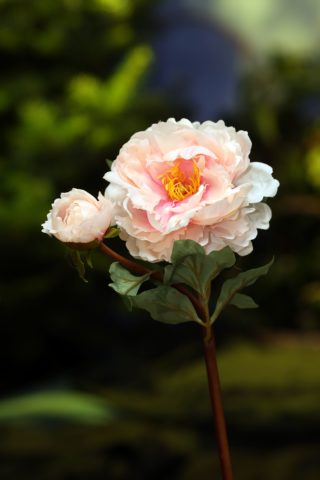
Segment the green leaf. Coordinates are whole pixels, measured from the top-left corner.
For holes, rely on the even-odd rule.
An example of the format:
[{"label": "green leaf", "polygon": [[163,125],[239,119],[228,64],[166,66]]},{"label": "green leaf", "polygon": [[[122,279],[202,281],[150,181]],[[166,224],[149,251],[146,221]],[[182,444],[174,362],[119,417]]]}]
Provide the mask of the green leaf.
[{"label": "green leaf", "polygon": [[234,253],[231,249],[232,248],[228,247],[228,246],[219,251],[215,251],[211,252],[208,256],[213,264],[216,271],[216,275],[218,275],[223,269],[232,267],[235,263],[236,262],[236,258]]},{"label": "green leaf", "polygon": [[133,306],[148,311],[153,319],[164,323],[177,324],[190,321],[194,321],[203,325],[203,322],[199,319],[189,298],[172,287],[162,285],[144,292],[134,297],[130,297],[130,301]]},{"label": "green leaf", "polygon": [[205,255],[205,251],[203,247],[199,244],[196,242],[192,240],[178,240],[174,242],[174,244],[173,249],[171,257],[171,263],[176,263],[183,259],[185,256],[196,254]]},{"label": "green leaf", "polygon": [[[79,276],[85,283],[89,283],[85,277],[85,264],[83,260],[82,259],[81,254],[79,250],[72,249],[71,248],[69,252],[72,264],[77,271],[79,275]],[[88,260],[87,258],[87,263],[89,264]],[[84,251],[83,254],[85,254]]]},{"label": "green leaf", "polygon": [[118,237],[120,232],[120,229],[116,227],[110,227],[106,233],[104,237],[105,239]]},{"label": "green leaf", "polygon": [[248,309],[257,308],[258,306],[254,300],[249,296],[244,294],[236,293],[233,297],[230,302],[230,304],[235,306],[241,309]]},{"label": "green leaf", "polygon": [[[273,258],[269,263],[264,266],[246,271],[241,273],[235,277],[227,280],[223,285],[217,302],[215,310],[211,318],[211,324],[215,321],[227,304],[228,304],[232,301],[239,290],[252,284],[260,277],[267,274],[273,262]],[[244,300],[245,295],[241,295],[239,301],[239,297],[235,301],[243,304],[245,301],[248,302],[248,299]],[[244,306],[239,308],[245,308]],[[252,302],[249,303],[252,305]]]},{"label": "green leaf", "polygon": [[207,301],[210,294],[210,286],[211,282],[224,268],[228,268],[234,265],[235,261],[235,255],[229,247],[225,247],[224,250],[212,252],[206,256],[204,249],[198,244],[190,240],[184,241],[176,241],[173,248],[172,259],[173,264],[166,267],[164,274],[164,284],[170,284],[183,283],[189,286],[199,293]]},{"label": "green leaf", "polygon": [[150,274],[146,274],[142,276],[136,276],[132,274],[119,263],[115,262],[111,264],[109,271],[110,276],[113,282],[108,285],[115,290],[119,294],[127,296],[135,296],[137,293],[142,283],[147,280],[150,276]]}]

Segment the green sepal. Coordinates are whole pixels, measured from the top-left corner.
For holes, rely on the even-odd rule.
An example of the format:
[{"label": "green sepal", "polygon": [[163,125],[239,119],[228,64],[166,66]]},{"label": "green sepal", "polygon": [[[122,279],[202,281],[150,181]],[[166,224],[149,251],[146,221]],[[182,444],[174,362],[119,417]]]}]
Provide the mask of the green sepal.
[{"label": "green sepal", "polygon": [[175,288],[163,285],[157,287],[146,291],[134,297],[130,297],[129,300],[132,306],[142,309],[147,311],[153,319],[164,323],[173,324],[177,324],[192,321],[194,321],[203,325],[203,322],[199,319],[191,302],[188,297],[176,290]]},{"label": "green sepal", "polygon": [[132,298],[131,296],[121,295],[120,297],[123,302],[125,306],[129,311],[130,313],[133,309],[133,306],[130,300]]},{"label": "green sepal", "polygon": [[119,236],[120,230],[118,227],[110,227],[107,231],[103,238],[107,239],[114,238]]},{"label": "green sepal", "polygon": [[109,271],[110,275],[113,282],[108,285],[118,293],[124,296],[135,296],[143,282],[147,280],[151,276],[148,273],[142,276],[137,276],[132,274],[126,269],[118,262],[115,262],[111,264]]},{"label": "green sepal", "polygon": [[88,281],[85,277],[85,262],[83,261],[83,257],[86,261],[87,265],[92,266],[90,257],[88,259],[89,253],[85,251],[81,251],[71,248],[70,247],[69,252],[69,253],[73,267],[77,270],[78,273],[80,278],[86,283],[88,283]]},{"label": "green sepal", "polygon": [[191,240],[180,240],[175,242],[171,258],[172,264],[167,266],[164,273],[164,283],[168,285],[183,283],[191,287],[196,291],[207,301],[210,294],[210,285],[212,280],[224,269],[233,266],[236,260],[233,252],[228,246],[221,250],[212,252],[206,256],[205,250],[197,243]]},{"label": "green sepal", "polygon": [[[252,308],[256,305],[254,301],[245,295],[236,296],[237,292],[243,288],[253,284],[258,278],[267,274],[274,260],[272,259],[269,263],[261,267],[249,270],[241,273],[235,277],[227,280],[224,283],[217,301],[215,310],[211,318],[211,325],[216,320],[226,305],[233,301],[233,304],[241,308]],[[246,302],[248,306],[244,306]]]}]

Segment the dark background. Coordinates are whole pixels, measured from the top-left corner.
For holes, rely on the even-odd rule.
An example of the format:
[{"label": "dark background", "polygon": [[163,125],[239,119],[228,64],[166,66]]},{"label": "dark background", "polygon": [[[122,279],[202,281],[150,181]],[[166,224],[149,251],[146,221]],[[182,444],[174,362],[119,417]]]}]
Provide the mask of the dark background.
[{"label": "dark background", "polygon": [[[255,311],[227,309],[216,325],[223,393],[237,480],[315,480],[319,478],[320,386],[319,366],[320,252],[320,119],[319,2],[310,0],[305,2],[230,0],[226,1],[68,0],[0,0],[0,120],[1,124],[0,177],[1,272],[0,295],[1,334],[0,479],[7,480],[190,479],[219,477],[198,327],[194,325],[167,326],[150,320],[141,310],[129,314],[109,286],[108,261],[98,253],[93,256],[94,269],[87,272],[88,284],[82,283],[69,261],[63,246],[40,231],[54,198],[76,186],[96,195],[105,188],[106,159],[114,159],[121,145],[135,132],[170,117],[200,120],[223,118],[227,124],[248,131],[253,143],[251,160],[269,163],[281,185],[278,196],[269,202],[274,214],[269,231],[260,232],[251,255],[238,261],[244,269],[264,264],[275,254],[275,263],[268,276],[247,290],[261,306]],[[126,253],[120,241],[112,240],[114,248]]]}]

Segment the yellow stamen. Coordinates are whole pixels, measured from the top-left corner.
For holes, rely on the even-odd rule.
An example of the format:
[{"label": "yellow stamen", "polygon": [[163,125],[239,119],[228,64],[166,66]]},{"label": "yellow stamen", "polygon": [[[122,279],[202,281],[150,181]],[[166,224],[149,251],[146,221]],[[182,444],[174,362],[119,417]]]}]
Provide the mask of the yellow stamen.
[{"label": "yellow stamen", "polygon": [[161,181],[170,199],[174,201],[181,201],[197,192],[199,188],[200,184],[200,174],[199,169],[194,159],[192,162],[193,166],[193,170],[192,175],[188,176],[182,171],[180,167],[181,161],[177,161],[173,166],[158,177]]}]

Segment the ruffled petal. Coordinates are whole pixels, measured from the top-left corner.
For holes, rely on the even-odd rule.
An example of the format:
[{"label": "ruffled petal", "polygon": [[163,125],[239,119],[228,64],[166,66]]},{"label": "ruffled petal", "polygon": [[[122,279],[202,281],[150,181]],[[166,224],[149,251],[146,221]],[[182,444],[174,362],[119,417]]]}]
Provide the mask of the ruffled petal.
[{"label": "ruffled petal", "polygon": [[261,201],[265,197],[273,197],[276,195],[279,185],[278,180],[274,179],[272,176],[273,169],[268,165],[263,163],[257,162],[252,162],[247,169],[236,181],[236,185],[247,185],[250,187],[247,198],[249,203],[257,203]]}]

